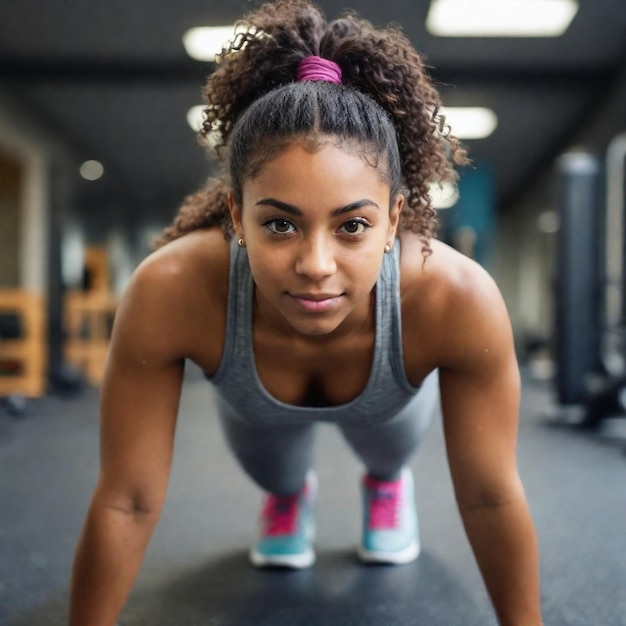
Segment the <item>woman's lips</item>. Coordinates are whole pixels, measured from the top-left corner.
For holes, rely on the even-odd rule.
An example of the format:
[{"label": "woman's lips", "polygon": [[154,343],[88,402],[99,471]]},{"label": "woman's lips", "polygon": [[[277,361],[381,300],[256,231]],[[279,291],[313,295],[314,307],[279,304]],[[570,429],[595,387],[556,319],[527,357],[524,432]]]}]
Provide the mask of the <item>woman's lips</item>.
[{"label": "woman's lips", "polygon": [[316,312],[324,312],[336,307],[342,295],[320,294],[290,294],[298,306],[307,311]]}]

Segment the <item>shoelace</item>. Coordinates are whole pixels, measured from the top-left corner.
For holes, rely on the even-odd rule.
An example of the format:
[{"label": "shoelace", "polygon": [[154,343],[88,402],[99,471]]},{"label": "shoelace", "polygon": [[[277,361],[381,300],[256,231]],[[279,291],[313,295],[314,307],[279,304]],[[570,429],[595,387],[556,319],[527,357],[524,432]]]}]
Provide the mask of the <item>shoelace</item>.
[{"label": "shoelace", "polygon": [[298,495],[284,496],[269,495],[266,500],[262,513],[262,518],[264,522],[264,534],[267,536],[286,535],[295,533],[298,508]]},{"label": "shoelace", "polygon": [[372,530],[380,530],[396,528],[398,524],[398,519],[401,502],[401,481],[393,482],[383,482],[367,477],[365,481],[365,485],[368,491],[369,499],[369,528]]}]

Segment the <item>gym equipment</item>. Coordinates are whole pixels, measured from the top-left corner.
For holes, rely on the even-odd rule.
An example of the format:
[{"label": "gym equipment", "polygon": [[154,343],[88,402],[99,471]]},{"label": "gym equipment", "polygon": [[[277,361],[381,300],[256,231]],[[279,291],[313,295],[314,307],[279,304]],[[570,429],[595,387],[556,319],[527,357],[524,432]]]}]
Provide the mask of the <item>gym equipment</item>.
[{"label": "gym equipment", "polygon": [[587,420],[592,424],[598,424],[605,436],[622,442],[626,453],[626,404],[626,290],[625,286],[626,262],[626,204],[625,200],[626,132],[614,137],[608,146],[606,158],[606,204],[605,265],[606,271],[601,332],[600,355],[606,375],[602,380],[602,385],[591,394],[588,403]]},{"label": "gym equipment", "polygon": [[47,358],[45,336],[45,321],[44,300],[43,295],[25,290],[0,290],[0,361],[3,365],[3,374],[0,378],[0,394],[9,413],[15,416],[22,415],[26,408],[26,398],[42,397],[46,391],[46,364]]},{"label": "gym equipment", "polygon": [[[2,341],[19,339],[23,334],[22,324],[19,316],[14,313],[0,312],[0,375],[5,376],[9,370],[13,370],[14,361],[7,359],[3,360],[2,355]],[[13,393],[2,399],[2,403],[8,413],[16,418],[23,415],[26,409],[26,400],[22,394],[17,394]]]},{"label": "gym equipment", "polygon": [[89,291],[68,290],[65,295],[64,302],[64,328],[65,334],[64,355],[67,365],[94,386],[98,386],[102,383],[106,358],[108,352],[113,320],[120,300],[115,295],[108,292],[95,290]]},{"label": "gym equipment", "polygon": [[559,404],[565,407],[580,405],[584,400],[589,373],[599,371],[599,321],[597,305],[598,265],[599,258],[598,251],[597,200],[599,193],[599,163],[593,155],[580,152],[572,152],[561,156],[557,164],[560,177],[560,228],[558,234],[558,253],[555,286],[556,295],[555,310],[556,356],[556,384]]},{"label": "gym equipment", "polygon": [[626,133],[614,138],[608,147],[606,161],[606,212],[598,211],[601,186],[599,161],[592,155],[581,152],[567,153],[559,159],[558,168],[561,187],[559,207],[561,222],[558,245],[557,276],[555,293],[556,361],[557,367],[556,388],[561,420],[597,427],[611,419],[611,436],[623,439],[624,435],[616,435],[615,420],[623,425],[626,414],[626,291],[624,284],[625,260],[624,214],[626,210],[624,199],[626,148]]},{"label": "gym equipment", "polygon": [[601,354],[604,367],[614,377],[623,377],[626,372],[626,291],[624,283],[626,270],[625,221],[626,204],[625,199],[626,133],[615,137],[608,146],[606,161],[606,241],[605,265],[606,269],[606,285],[604,303],[604,319],[601,347]]},{"label": "gym equipment", "polygon": [[[22,334],[22,330],[19,316],[14,314],[0,313],[0,375],[6,375],[8,369],[14,369],[10,366],[14,363],[9,360],[3,361],[2,356],[1,344],[2,340],[10,340],[19,339]],[[2,399],[2,404],[8,413],[12,416],[17,417],[21,417],[24,413],[26,409],[26,398],[21,394],[11,394]]]}]

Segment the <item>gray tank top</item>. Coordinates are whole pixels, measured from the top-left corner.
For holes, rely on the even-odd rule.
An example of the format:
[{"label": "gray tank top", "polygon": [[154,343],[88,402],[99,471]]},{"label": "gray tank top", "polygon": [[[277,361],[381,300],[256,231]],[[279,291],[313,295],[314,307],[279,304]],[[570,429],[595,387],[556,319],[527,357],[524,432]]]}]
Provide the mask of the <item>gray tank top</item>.
[{"label": "gray tank top", "polygon": [[297,406],[284,403],[273,397],[264,387],[257,373],[252,342],[254,286],[246,251],[233,240],[231,244],[229,280],[229,290],[226,333],[222,359],[216,373],[208,378],[214,386],[221,402],[227,405],[228,412],[249,423],[260,425],[299,424],[320,421],[334,422],[354,426],[382,423],[399,413],[420,390],[408,381],[403,364],[400,306],[399,240],[390,253],[384,255],[382,267],[375,288],[376,329],[372,368],[367,384],[359,396],[345,404],[319,407]]}]

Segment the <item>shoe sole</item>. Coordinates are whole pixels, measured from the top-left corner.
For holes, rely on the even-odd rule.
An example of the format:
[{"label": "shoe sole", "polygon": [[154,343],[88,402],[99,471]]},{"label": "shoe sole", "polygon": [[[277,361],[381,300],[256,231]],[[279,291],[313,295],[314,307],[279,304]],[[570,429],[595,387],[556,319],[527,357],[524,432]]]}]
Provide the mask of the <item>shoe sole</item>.
[{"label": "shoe sole", "polygon": [[301,569],[310,567],[314,564],[316,559],[315,552],[311,550],[302,554],[268,555],[259,552],[254,549],[250,551],[250,559],[253,565],[260,568],[267,567],[284,567],[294,569]]},{"label": "shoe sole", "polygon": [[396,564],[406,564],[416,560],[420,553],[420,545],[418,541],[413,541],[408,547],[398,551],[370,551],[360,545],[357,549],[357,554],[360,560],[365,563]]}]

